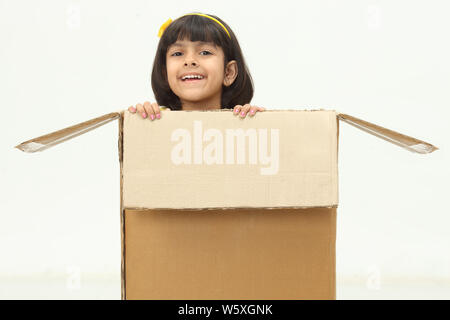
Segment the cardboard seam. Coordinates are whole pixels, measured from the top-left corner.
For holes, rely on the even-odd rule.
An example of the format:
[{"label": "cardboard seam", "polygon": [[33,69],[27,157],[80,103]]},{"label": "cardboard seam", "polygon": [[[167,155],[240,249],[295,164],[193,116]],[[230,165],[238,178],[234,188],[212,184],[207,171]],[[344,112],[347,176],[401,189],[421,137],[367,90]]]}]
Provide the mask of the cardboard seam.
[{"label": "cardboard seam", "polygon": [[337,223],[337,208],[336,208],[332,211],[330,229],[329,234],[330,234],[332,238],[330,242],[330,249],[333,254],[332,255],[332,259],[331,264],[332,268],[331,273],[332,271],[332,281],[331,283],[332,287],[330,288],[333,293],[333,295],[332,299],[336,301],[336,245]]},{"label": "cardboard seam", "polygon": [[[337,226],[338,228],[337,219],[338,210],[336,206],[332,219],[332,225],[335,227],[331,227],[330,233],[332,237],[330,244],[330,249],[333,253],[333,261],[331,262],[332,268],[332,286],[331,290],[333,294],[332,300],[336,300],[336,254],[337,230]],[[339,204],[339,180],[340,182],[339,175],[339,141],[340,121],[338,116],[336,113],[336,159],[337,163],[336,167],[337,185],[337,200]]]},{"label": "cardboard seam", "polygon": [[122,252],[121,255],[121,300],[126,300],[126,269],[125,271],[126,266],[126,262],[125,257],[126,259],[125,252],[126,248],[125,247],[125,222],[126,224],[125,215],[125,209],[121,208],[121,234],[122,232],[121,241]]},{"label": "cardboard seam", "polygon": [[121,299],[124,300],[126,299],[125,284],[125,223],[125,212],[123,206],[123,121],[124,113],[122,111],[119,118],[119,129],[118,150],[119,156],[120,178],[120,218],[121,240]]},{"label": "cardboard seam", "polygon": [[130,207],[128,206],[123,209],[126,210],[135,210],[142,211],[161,210],[174,211],[172,210],[195,211],[219,210],[233,210],[240,209],[238,210],[247,209],[249,210],[260,209],[274,210],[279,209],[301,209],[324,208],[328,209],[332,208],[336,208],[339,206],[338,205],[324,206],[289,206],[267,207],[219,207],[197,208],[160,208],[138,207]]},{"label": "cardboard seam", "polygon": [[[338,181],[337,174],[337,165],[338,167],[337,158],[337,154],[333,158],[334,154],[330,151],[330,158],[329,162],[330,166],[331,178],[330,183],[333,187],[332,194],[333,192],[333,200],[336,200],[336,203],[338,203],[338,190],[337,185]],[[330,134],[330,144],[332,147],[336,141],[336,145],[337,143],[337,135],[336,131]],[[333,117],[329,117],[330,123],[329,127],[334,128],[334,124],[333,121],[336,121],[337,115],[336,117],[336,112],[333,112]]]},{"label": "cardboard seam", "polygon": [[336,158],[336,174],[337,182],[336,180],[337,192],[337,203],[339,203],[339,194],[340,196],[339,187],[339,180],[340,182],[339,175],[339,135],[340,125],[338,116],[336,115]]}]

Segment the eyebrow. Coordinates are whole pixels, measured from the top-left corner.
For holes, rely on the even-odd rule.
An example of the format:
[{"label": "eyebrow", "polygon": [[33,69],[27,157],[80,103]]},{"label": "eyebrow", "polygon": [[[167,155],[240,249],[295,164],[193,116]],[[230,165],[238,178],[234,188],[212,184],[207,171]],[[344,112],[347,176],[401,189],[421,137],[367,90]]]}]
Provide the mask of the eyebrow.
[{"label": "eyebrow", "polygon": [[[198,46],[209,45],[215,47],[215,44],[211,44],[210,42],[199,41],[196,45],[198,48]],[[168,48],[175,47],[182,47],[186,46],[178,42],[173,43],[175,44],[170,45],[170,47]]]}]

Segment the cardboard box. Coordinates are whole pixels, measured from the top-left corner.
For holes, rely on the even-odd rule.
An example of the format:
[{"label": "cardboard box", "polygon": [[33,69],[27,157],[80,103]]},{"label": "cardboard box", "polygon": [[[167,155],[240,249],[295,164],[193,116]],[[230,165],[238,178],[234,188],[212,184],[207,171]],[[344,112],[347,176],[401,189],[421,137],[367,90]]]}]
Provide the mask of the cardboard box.
[{"label": "cardboard box", "polygon": [[41,151],[98,127],[115,119],[119,119],[119,159],[120,163],[122,258],[122,299],[336,299],[335,263],[336,217],[338,202],[338,149],[339,119],[358,128],[416,153],[430,153],[438,148],[425,142],[333,110],[270,110],[242,119],[231,115],[231,110],[197,111],[173,111],[163,108],[161,120],[151,121],[125,111],[111,113],[22,143],[16,147],[27,152]]}]

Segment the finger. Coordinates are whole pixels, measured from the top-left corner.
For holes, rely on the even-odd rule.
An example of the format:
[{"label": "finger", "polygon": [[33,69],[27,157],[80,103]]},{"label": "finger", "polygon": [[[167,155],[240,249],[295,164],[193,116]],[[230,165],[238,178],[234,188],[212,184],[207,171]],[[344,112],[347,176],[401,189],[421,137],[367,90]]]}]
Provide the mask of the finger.
[{"label": "finger", "polygon": [[242,107],[242,105],[236,105],[234,108],[233,114],[236,115],[238,115]]},{"label": "finger", "polygon": [[144,101],[144,108],[150,119],[153,120],[155,119],[155,115],[152,107],[150,103],[151,102],[146,101],[145,103]]},{"label": "finger", "polygon": [[249,112],[249,116],[252,116],[252,118],[255,114],[257,110],[258,112],[258,107],[256,106],[251,106]]},{"label": "finger", "polygon": [[137,104],[136,107],[138,113],[141,114],[142,117],[145,118],[147,117],[147,115],[142,104]]},{"label": "finger", "polygon": [[240,117],[243,118],[245,118],[251,106],[249,105],[251,104],[245,104],[241,109],[240,113]]},{"label": "finger", "polygon": [[160,119],[161,117],[160,108],[158,104],[158,103],[154,102],[156,103],[152,103],[151,105],[155,115],[156,119]]},{"label": "finger", "polygon": [[263,107],[257,107],[258,109],[258,111],[264,111],[267,110]]},{"label": "finger", "polygon": [[136,112],[136,108],[134,106],[130,106],[128,109],[129,112],[134,113]]}]

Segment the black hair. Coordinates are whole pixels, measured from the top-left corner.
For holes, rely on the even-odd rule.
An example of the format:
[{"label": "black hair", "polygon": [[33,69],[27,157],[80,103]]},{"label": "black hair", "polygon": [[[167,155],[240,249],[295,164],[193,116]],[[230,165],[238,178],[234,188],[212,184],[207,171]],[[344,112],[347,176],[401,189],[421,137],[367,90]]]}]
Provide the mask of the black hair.
[{"label": "black hair", "polygon": [[170,88],[167,77],[166,58],[166,54],[169,47],[178,40],[183,40],[211,42],[223,49],[224,55],[224,69],[229,61],[235,60],[237,63],[238,74],[234,82],[229,87],[222,85],[221,108],[234,108],[235,105],[242,105],[250,103],[253,96],[253,81],[244,59],[238,40],[229,26],[219,18],[213,15],[209,15],[222,23],[226,28],[231,36],[229,37],[225,30],[216,22],[206,17],[195,15],[187,15],[174,20],[165,30],[160,39],[153,65],[151,79],[151,83],[155,98],[158,105],[168,107],[173,110],[182,110],[181,101]]}]

